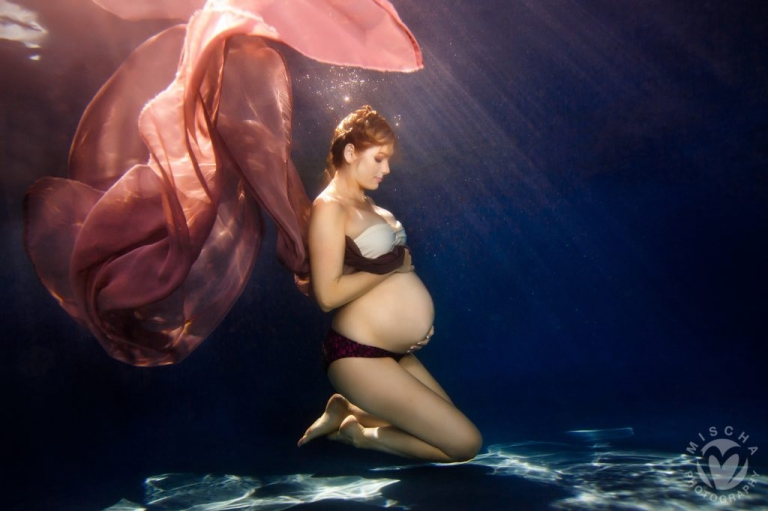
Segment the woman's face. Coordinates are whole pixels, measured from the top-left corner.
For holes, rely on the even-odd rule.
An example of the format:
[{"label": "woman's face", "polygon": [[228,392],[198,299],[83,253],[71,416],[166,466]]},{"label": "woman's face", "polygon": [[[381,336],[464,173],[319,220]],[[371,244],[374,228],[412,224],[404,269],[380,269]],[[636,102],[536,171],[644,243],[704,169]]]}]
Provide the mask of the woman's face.
[{"label": "woman's face", "polygon": [[366,190],[376,190],[384,177],[390,173],[389,162],[394,150],[393,144],[387,145],[373,146],[362,151],[355,151],[355,157],[351,165],[356,180],[359,186]]}]

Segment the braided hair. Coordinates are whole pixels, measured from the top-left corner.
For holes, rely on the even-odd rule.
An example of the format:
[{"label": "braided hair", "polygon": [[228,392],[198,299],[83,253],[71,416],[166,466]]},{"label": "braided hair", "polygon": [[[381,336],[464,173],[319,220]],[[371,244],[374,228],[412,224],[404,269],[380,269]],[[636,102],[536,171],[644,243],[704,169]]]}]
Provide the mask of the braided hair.
[{"label": "braided hair", "polygon": [[335,129],[326,163],[325,174],[326,184],[331,181],[337,169],[344,164],[344,148],[351,143],[358,152],[373,146],[394,144],[396,140],[395,133],[384,117],[379,114],[368,105],[365,105],[344,118]]}]

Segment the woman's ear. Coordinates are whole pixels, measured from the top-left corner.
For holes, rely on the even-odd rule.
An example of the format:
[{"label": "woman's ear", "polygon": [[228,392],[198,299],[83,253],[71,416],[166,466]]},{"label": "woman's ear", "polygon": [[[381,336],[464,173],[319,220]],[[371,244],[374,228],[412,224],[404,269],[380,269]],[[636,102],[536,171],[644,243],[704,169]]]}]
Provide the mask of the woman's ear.
[{"label": "woman's ear", "polygon": [[356,158],[356,151],[354,146],[352,143],[348,143],[344,149],[344,158],[347,164],[353,163]]}]

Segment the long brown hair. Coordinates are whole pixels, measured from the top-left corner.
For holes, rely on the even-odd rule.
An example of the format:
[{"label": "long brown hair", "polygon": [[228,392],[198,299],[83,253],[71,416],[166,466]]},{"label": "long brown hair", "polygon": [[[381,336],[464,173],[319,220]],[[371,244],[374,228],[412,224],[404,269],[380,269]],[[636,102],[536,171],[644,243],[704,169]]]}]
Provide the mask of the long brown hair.
[{"label": "long brown hair", "polygon": [[335,174],[336,170],[344,164],[344,148],[351,143],[358,152],[373,146],[395,144],[396,138],[394,131],[384,117],[379,114],[368,105],[365,105],[344,118],[335,129],[326,163],[325,176],[325,184],[329,183]]}]

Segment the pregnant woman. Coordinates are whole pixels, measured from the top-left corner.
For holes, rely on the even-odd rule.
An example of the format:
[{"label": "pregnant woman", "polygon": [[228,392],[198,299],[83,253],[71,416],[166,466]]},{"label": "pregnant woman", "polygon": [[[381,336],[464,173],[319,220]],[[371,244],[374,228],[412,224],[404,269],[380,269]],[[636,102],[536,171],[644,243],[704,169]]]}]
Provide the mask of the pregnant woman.
[{"label": "pregnant woman", "polygon": [[434,307],[429,293],[414,271],[403,227],[390,212],[374,204],[365,192],[377,189],[390,170],[389,162],[394,150],[395,134],[384,118],[367,106],[347,116],[335,130],[326,169],[331,181],[314,202],[309,226],[309,245],[312,287],[316,300],[324,311],[337,310],[323,345],[324,362],[331,383],[339,393],[331,397],[323,415],[313,423],[299,441],[299,446],[323,435],[360,447],[420,459],[443,462],[463,461],[474,458],[483,442],[480,433],[470,420],[456,408],[446,393],[412,353],[428,343],[433,333]]}]

